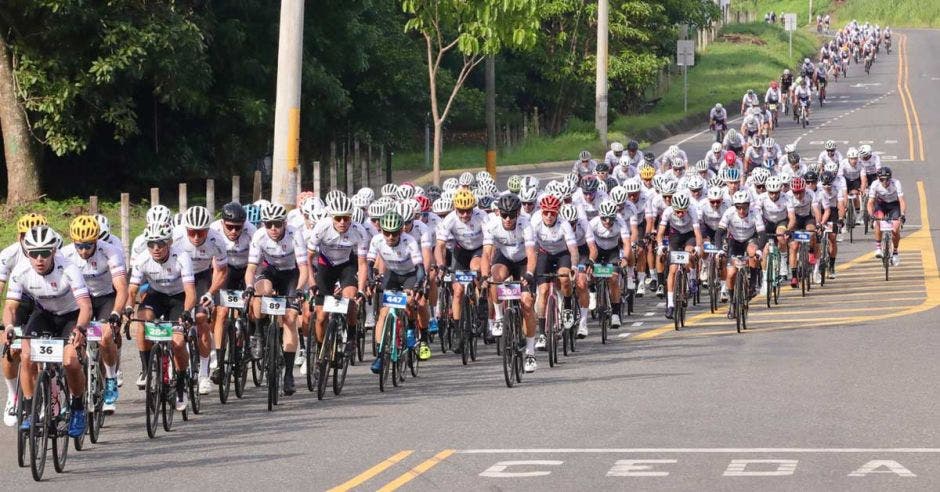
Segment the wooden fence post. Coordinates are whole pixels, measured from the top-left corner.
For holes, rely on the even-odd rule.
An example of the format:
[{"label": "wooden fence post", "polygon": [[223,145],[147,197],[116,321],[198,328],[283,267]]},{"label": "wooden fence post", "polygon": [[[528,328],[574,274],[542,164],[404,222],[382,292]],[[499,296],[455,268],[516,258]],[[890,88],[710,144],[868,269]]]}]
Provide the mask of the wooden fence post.
[{"label": "wooden fence post", "polygon": [[335,140],[331,141],[330,148],[330,159],[328,168],[330,169],[330,190],[336,189],[338,180],[337,176],[338,172],[338,162],[336,156],[336,144]]},{"label": "wooden fence post", "polygon": [[320,197],[321,185],[321,165],[319,160],[315,160],[313,164],[313,192],[316,197]]},{"label": "wooden fence post", "polygon": [[130,202],[129,193],[121,193],[120,197],[121,201],[120,206],[121,235],[121,239],[124,246],[124,250],[125,257],[129,257],[130,253]]},{"label": "wooden fence post", "polygon": [[210,178],[206,180],[206,207],[211,218],[214,214],[215,210],[215,192],[214,179]]},{"label": "wooden fence post", "polygon": [[151,206],[158,205],[160,202],[160,197],[159,188],[154,187],[150,189],[150,204]]},{"label": "wooden fence post", "polygon": [[232,195],[232,202],[240,203],[240,176],[234,175],[232,178],[232,189],[231,187]]},{"label": "wooden fence post", "polygon": [[[355,178],[354,183],[352,188],[354,192],[361,188],[365,181],[366,167],[363,160],[361,159],[362,155],[360,151],[360,143],[357,137],[354,142],[354,163],[351,170]],[[356,167],[359,167],[359,174],[356,173]]]},{"label": "wooden fence post", "polygon": [[178,200],[180,213],[185,213],[188,207],[188,203],[187,183],[179,183],[179,196]]},{"label": "wooden fence post", "polygon": [[257,201],[261,199],[262,187],[262,175],[261,171],[255,171],[254,174],[253,179],[252,202]]},{"label": "wooden fence post", "polygon": [[92,214],[97,214],[98,212],[98,197],[97,195],[93,195],[89,197],[89,213]]}]

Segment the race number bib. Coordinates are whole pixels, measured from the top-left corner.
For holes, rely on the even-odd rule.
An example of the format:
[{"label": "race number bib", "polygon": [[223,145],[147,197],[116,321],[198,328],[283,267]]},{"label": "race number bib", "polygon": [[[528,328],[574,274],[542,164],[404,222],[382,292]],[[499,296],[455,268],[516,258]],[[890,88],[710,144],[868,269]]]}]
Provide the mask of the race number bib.
[{"label": "race number bib", "polygon": [[497,299],[501,301],[508,300],[517,300],[521,299],[521,285],[518,283],[509,283],[496,286],[497,294]]},{"label": "race number bib", "polygon": [[21,350],[22,346],[22,341],[21,337],[23,336],[23,331],[21,327],[14,327],[14,339],[10,346],[11,350]]},{"label": "race number bib", "polygon": [[806,243],[810,242],[811,236],[810,232],[801,231],[797,231],[793,233],[793,237],[797,242]]},{"label": "race number bib", "polygon": [[100,322],[92,321],[86,328],[86,339],[89,341],[94,341],[96,342],[102,340],[102,325]]},{"label": "race number bib", "polygon": [[892,221],[882,220],[880,221],[879,222],[880,230],[884,231],[887,230],[891,230],[893,229],[893,225]]},{"label": "race number bib", "polygon": [[267,315],[284,315],[286,312],[286,298],[282,297],[261,297],[261,313]]},{"label": "race number bib", "polygon": [[457,271],[453,273],[456,281],[465,285],[472,283],[476,277],[476,273],[472,271]]},{"label": "race number bib", "polygon": [[145,334],[146,341],[159,342],[172,341],[173,325],[170,323],[151,323],[149,322],[144,324]]},{"label": "race number bib", "polygon": [[226,308],[245,309],[245,301],[243,298],[243,291],[239,290],[220,290],[220,297],[221,305]]},{"label": "race number bib", "polygon": [[712,254],[717,254],[720,250],[717,246],[709,242],[710,243],[705,243],[704,246],[703,250],[705,253]]},{"label": "race number bib", "polygon": [[673,251],[670,255],[670,261],[672,264],[683,265],[688,264],[690,259],[689,253],[685,251]]},{"label": "race number bib", "polygon": [[615,269],[613,265],[609,264],[595,264],[593,269],[593,273],[594,277],[599,278],[609,278],[613,276]]},{"label": "race number bib", "polygon": [[343,298],[338,298],[331,296],[325,296],[324,299],[323,310],[329,313],[348,314],[349,299]]},{"label": "race number bib", "polygon": [[63,362],[64,340],[58,339],[41,338],[31,340],[31,352],[30,357],[33,362],[58,363]]},{"label": "race number bib", "polygon": [[383,294],[383,306],[390,308],[397,308],[402,309],[406,308],[407,302],[407,296],[405,293],[396,291],[385,291]]}]

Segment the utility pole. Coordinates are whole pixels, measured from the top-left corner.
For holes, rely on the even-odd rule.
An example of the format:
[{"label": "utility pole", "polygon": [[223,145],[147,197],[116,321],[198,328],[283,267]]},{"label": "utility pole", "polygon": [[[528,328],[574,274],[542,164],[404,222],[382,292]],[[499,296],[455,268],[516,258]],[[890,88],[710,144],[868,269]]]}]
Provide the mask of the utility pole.
[{"label": "utility pole", "polygon": [[272,184],[272,201],[289,206],[295,204],[297,171],[299,156],[301,76],[304,16],[304,0],[281,0],[281,10],[279,32],[278,60],[274,137]]},{"label": "utility pole", "polygon": [[607,148],[608,106],[608,77],[607,73],[608,63],[608,0],[599,0],[597,12],[597,44],[596,93],[595,126],[599,137],[605,149]]},{"label": "utility pole", "polygon": [[495,101],[496,97],[495,88],[495,57],[491,55],[485,59],[485,87],[486,93],[485,106],[487,131],[486,158],[486,170],[495,177],[496,173],[496,156],[497,152],[496,133],[496,106]]}]

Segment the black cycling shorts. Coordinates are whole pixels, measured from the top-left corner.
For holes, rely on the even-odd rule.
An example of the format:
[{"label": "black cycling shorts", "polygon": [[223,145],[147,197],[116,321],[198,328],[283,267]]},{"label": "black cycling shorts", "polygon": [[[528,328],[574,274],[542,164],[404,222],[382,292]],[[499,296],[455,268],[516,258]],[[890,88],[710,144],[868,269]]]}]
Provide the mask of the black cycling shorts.
[{"label": "black cycling shorts", "polygon": [[413,272],[409,274],[405,275],[398,274],[388,269],[383,276],[383,291],[396,291],[413,290],[417,284],[417,272]]},{"label": "black cycling shorts", "polygon": [[225,290],[244,290],[245,286],[245,275],[246,267],[239,268],[228,265],[228,273],[225,285]]},{"label": "black cycling shorts", "polygon": [[60,338],[67,337],[71,332],[75,328],[79,314],[79,310],[60,315],[44,310],[37,306],[29,316],[23,331],[25,336],[34,337],[38,337],[42,335],[47,335],[54,338]]},{"label": "black cycling shorts", "polygon": [[816,226],[816,220],[812,213],[804,216],[796,215],[796,222],[794,230],[805,230],[809,225]]},{"label": "black cycling shorts", "polygon": [[140,306],[143,309],[148,309],[153,312],[155,321],[162,319],[166,321],[174,322],[181,318],[185,307],[185,293],[181,293],[170,296],[150,289],[141,301]]},{"label": "black cycling shorts", "polygon": [[482,256],[482,246],[472,250],[468,250],[456,245],[453,250],[451,266],[452,270],[471,270],[470,264],[473,258],[478,258]]},{"label": "black cycling shorts", "polygon": [[286,297],[287,300],[286,307],[299,311],[300,309],[296,301],[296,289],[299,276],[299,268],[295,268],[288,270],[279,270],[272,266],[268,265],[262,269],[260,273],[256,275],[255,281],[266,280],[271,281],[275,295]]},{"label": "black cycling shorts", "polygon": [[620,247],[615,247],[611,249],[598,248],[598,252],[597,259],[596,263],[601,264],[610,264],[619,265],[620,254],[622,250]]},{"label": "black cycling shorts", "polygon": [[528,261],[526,257],[518,261],[514,261],[506,257],[497,249],[495,253],[492,265],[502,265],[506,267],[509,273],[509,277],[517,279],[521,279],[526,270]]},{"label": "black cycling shorts", "polygon": [[536,270],[537,284],[547,283],[550,279],[539,276],[547,274],[557,273],[559,269],[564,268],[570,269],[572,265],[570,253],[567,249],[557,253],[550,253],[544,250],[540,249],[538,255],[536,266]]},{"label": "black cycling shorts", "polygon": [[747,249],[750,244],[754,244],[756,246],[757,242],[755,238],[748,239],[747,241],[736,241],[733,237],[729,236],[726,246],[728,255],[732,257],[737,256],[743,256],[747,254]]},{"label": "black cycling shorts", "polygon": [[318,255],[316,260],[315,269],[316,284],[320,291],[315,300],[317,305],[323,305],[324,295],[333,293],[337,283],[343,288],[358,286],[358,255],[351,253],[349,260],[339,265],[333,265],[329,263],[327,259],[322,256]]},{"label": "black cycling shorts", "polygon": [[776,235],[779,229],[787,230],[790,219],[786,218],[779,221],[772,221],[765,219],[764,220],[765,229],[768,235]]},{"label": "black cycling shorts", "polygon": [[853,180],[846,179],[847,192],[855,191],[861,189],[861,177]]},{"label": "black cycling shorts", "polygon": [[876,214],[881,211],[884,215],[884,220],[895,220],[900,219],[901,214],[899,201],[891,202],[876,201],[874,209]]},{"label": "black cycling shorts", "polygon": [[686,246],[696,246],[694,230],[686,233],[674,231],[669,235],[669,251],[685,251]]},{"label": "black cycling shorts", "polygon": [[107,320],[111,313],[115,311],[115,300],[116,294],[113,292],[103,296],[96,296],[92,297],[92,319],[102,321]]}]

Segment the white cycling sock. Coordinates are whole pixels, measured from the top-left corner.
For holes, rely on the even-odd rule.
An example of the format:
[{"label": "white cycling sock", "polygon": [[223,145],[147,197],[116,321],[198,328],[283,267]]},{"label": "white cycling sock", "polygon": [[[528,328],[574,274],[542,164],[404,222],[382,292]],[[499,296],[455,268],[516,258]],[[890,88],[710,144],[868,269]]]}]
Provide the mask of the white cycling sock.
[{"label": "white cycling sock", "polygon": [[210,361],[209,357],[204,357],[200,356],[200,376],[209,376],[209,365]]},{"label": "white cycling sock", "polygon": [[580,317],[582,326],[586,326],[588,317],[589,308],[580,308]]},{"label": "white cycling sock", "polygon": [[647,275],[646,274],[645,272],[639,272],[638,274],[637,272],[638,284],[643,284]]},{"label": "white cycling sock", "polygon": [[674,293],[672,292],[668,292],[667,297],[667,307],[674,307]]},{"label": "white cycling sock", "polygon": [[12,399],[16,394],[16,386],[18,378],[14,377],[15,378],[9,379],[5,378],[6,383],[7,387],[7,393],[9,398]]},{"label": "white cycling sock", "polygon": [[494,312],[494,319],[497,320],[501,320],[502,318],[501,305],[498,303],[493,306]]},{"label": "white cycling sock", "polygon": [[110,379],[116,377],[116,370],[115,365],[104,364],[106,371],[106,378]]},{"label": "white cycling sock", "polygon": [[534,337],[527,337],[526,340],[526,354],[529,355],[533,355],[535,354],[535,350],[536,338]]}]

